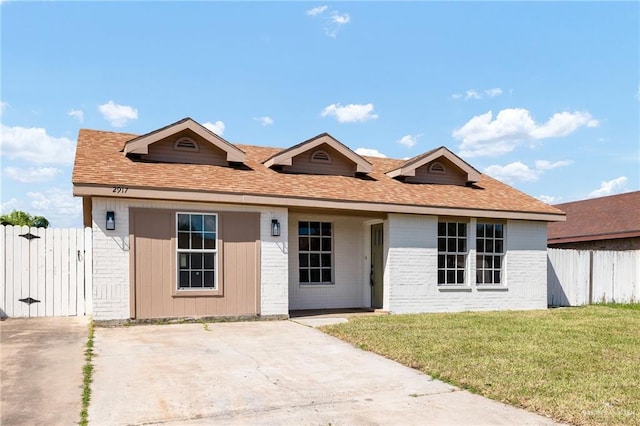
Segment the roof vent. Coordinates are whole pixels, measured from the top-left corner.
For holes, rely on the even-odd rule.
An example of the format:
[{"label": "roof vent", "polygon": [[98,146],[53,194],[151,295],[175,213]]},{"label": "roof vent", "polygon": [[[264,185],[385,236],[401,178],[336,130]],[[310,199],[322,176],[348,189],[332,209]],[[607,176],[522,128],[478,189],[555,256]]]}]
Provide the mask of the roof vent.
[{"label": "roof vent", "polygon": [[329,155],[326,151],[322,150],[318,150],[313,152],[311,156],[311,160],[312,162],[325,163],[331,163],[331,159]]},{"label": "roof vent", "polygon": [[186,137],[182,137],[178,139],[177,139],[174,144],[174,150],[191,151],[199,151],[199,148],[197,144],[193,139]]},{"label": "roof vent", "polygon": [[439,162],[433,162],[429,167],[429,173],[438,174],[446,174],[446,170],[443,164]]}]

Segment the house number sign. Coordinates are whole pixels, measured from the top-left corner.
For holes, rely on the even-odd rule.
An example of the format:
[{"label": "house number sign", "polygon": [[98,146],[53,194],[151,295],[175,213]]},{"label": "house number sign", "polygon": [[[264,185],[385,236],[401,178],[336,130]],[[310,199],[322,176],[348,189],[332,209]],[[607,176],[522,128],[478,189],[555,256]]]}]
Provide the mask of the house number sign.
[{"label": "house number sign", "polygon": [[123,194],[127,193],[129,188],[124,186],[117,186],[113,187],[113,189],[112,193]]}]

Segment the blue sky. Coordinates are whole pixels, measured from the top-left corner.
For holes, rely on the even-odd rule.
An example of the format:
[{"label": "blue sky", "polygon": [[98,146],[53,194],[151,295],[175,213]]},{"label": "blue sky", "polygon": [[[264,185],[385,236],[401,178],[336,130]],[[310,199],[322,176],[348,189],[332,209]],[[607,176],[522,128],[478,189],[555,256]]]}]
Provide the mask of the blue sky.
[{"label": "blue sky", "polygon": [[22,2],[7,0],[1,2],[1,140],[2,212],[19,209],[47,216],[55,227],[81,226],[81,201],[72,197],[71,172],[78,129],[86,128],[142,134],[190,116],[232,142],[286,148],[325,131],[358,152],[405,159],[444,144],[479,170],[552,204],[640,189],[640,3],[383,2]]}]

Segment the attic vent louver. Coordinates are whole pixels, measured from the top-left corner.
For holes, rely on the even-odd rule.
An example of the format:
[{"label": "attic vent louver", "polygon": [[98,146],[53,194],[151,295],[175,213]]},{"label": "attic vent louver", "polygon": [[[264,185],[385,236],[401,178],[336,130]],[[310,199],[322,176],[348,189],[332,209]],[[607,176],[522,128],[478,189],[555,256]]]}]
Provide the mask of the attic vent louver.
[{"label": "attic vent louver", "polygon": [[446,174],[446,170],[444,166],[439,162],[433,162],[429,167],[429,173],[440,174]]},{"label": "attic vent louver", "polygon": [[311,156],[311,160],[312,162],[325,163],[331,163],[331,159],[329,155],[326,151],[322,150],[318,150],[313,152]]},{"label": "attic vent louver", "polygon": [[177,139],[174,144],[174,150],[193,151],[198,151],[199,149],[198,145],[193,139],[186,137],[182,137],[178,139]]}]

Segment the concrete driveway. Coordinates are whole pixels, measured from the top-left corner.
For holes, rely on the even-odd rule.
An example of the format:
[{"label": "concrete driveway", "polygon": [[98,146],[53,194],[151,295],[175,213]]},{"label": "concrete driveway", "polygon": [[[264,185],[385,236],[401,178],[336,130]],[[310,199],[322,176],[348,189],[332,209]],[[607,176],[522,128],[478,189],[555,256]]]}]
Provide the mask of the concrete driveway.
[{"label": "concrete driveway", "polygon": [[384,358],[361,350],[312,328],[290,321],[138,326],[96,329],[93,390],[89,416],[92,425],[197,425],[214,424],[333,425],[456,424],[528,425],[553,424],[549,419],[462,391]]},{"label": "concrete driveway", "polygon": [[80,418],[83,376],[84,352],[88,336],[88,322],[86,317],[67,317],[63,318],[11,318],[0,322],[0,363],[1,367],[0,402],[0,424],[4,426],[15,425],[76,425]]}]

